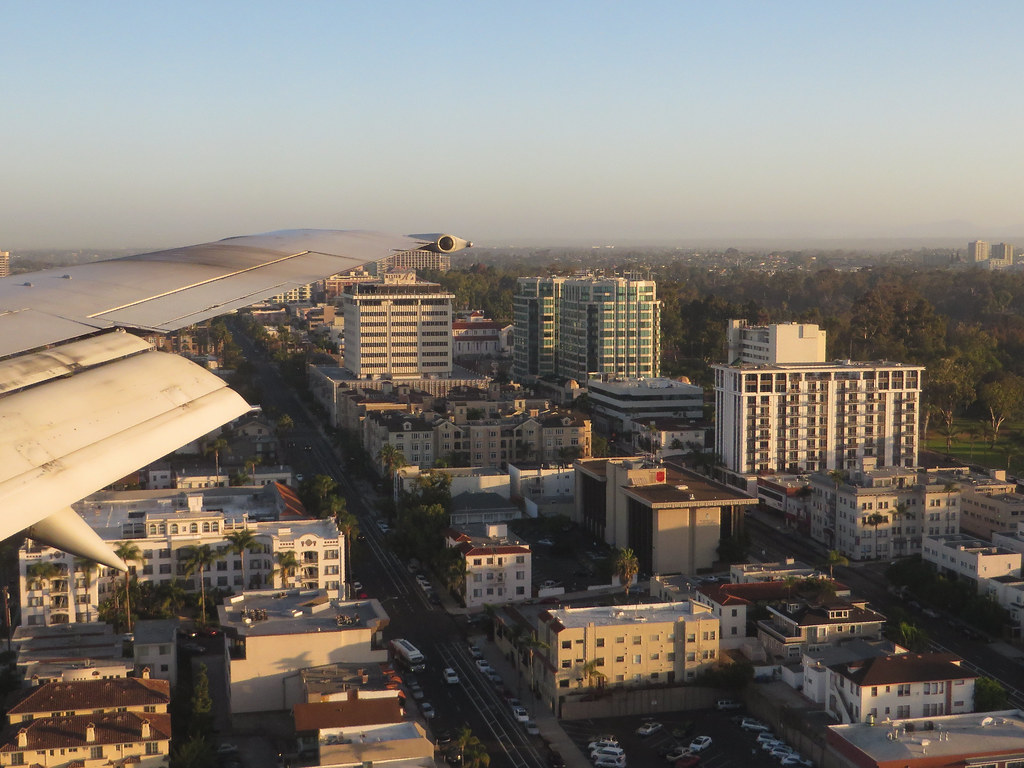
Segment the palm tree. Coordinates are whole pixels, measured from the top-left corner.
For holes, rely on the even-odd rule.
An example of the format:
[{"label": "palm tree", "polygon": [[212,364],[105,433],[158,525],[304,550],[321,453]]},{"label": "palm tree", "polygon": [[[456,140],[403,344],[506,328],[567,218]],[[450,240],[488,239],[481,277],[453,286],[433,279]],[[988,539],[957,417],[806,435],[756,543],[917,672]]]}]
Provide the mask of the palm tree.
[{"label": "palm tree", "polygon": [[220,475],[219,455],[221,451],[228,447],[228,441],[222,437],[217,438],[207,442],[203,450],[204,455],[214,454],[215,461],[216,475]]},{"label": "palm tree", "polygon": [[[61,570],[56,564],[51,561],[38,561],[29,565],[26,570],[26,575],[31,581],[27,586],[28,589],[43,589],[44,585],[48,586],[50,581],[60,575]],[[46,604],[46,623],[49,624],[49,609],[50,605],[48,601]]]},{"label": "palm tree", "polygon": [[615,562],[615,574],[619,579],[624,588],[625,595],[628,602],[629,590],[633,579],[638,574],[639,568],[638,560],[634,552],[631,548],[624,548],[618,551]]},{"label": "palm tree", "polygon": [[243,585],[242,591],[244,592],[248,584],[245,553],[257,551],[257,537],[254,531],[248,528],[232,530],[225,537],[229,544],[227,548],[228,552],[239,555],[241,558]]},{"label": "palm tree", "polygon": [[952,443],[960,436],[961,430],[954,424],[951,422],[946,424],[941,425],[938,431],[945,440],[946,444],[947,454],[951,452]]},{"label": "palm tree", "polygon": [[172,581],[160,584],[157,589],[157,594],[161,602],[161,607],[164,613],[170,618],[178,617],[187,599],[187,593],[180,579],[175,578]]},{"label": "palm tree", "polygon": [[948,480],[943,487],[943,491],[946,495],[946,526],[948,527],[950,516],[950,497],[954,492],[958,492],[960,487],[957,483]]},{"label": "palm tree", "polygon": [[200,624],[206,625],[205,580],[204,575],[206,569],[219,559],[219,553],[208,544],[189,546],[184,550],[185,554],[184,568],[186,576],[198,575],[200,590]]},{"label": "palm tree", "polygon": [[343,578],[347,583],[351,575],[351,542],[359,533],[359,525],[358,518],[352,513],[347,510],[347,503],[344,498],[337,496],[330,496],[328,500],[327,508],[332,514],[336,525],[344,540],[345,556]]},{"label": "palm tree", "polygon": [[888,522],[889,518],[885,515],[878,512],[873,512],[872,514],[868,515],[865,521],[865,524],[873,526],[874,530],[873,538],[874,544],[874,550],[875,559],[879,558],[878,549],[878,539],[877,535],[878,527],[880,524]]},{"label": "palm tree", "polygon": [[386,470],[389,478],[393,480],[395,472],[403,467],[407,466],[407,460],[402,451],[390,443],[386,443],[381,448],[377,455],[377,459]]},{"label": "palm tree", "polygon": [[[142,553],[138,545],[129,541],[124,541],[115,549],[115,553],[126,565],[132,562],[138,562],[142,560]],[[129,590],[129,583],[131,572],[130,566],[124,573],[125,604],[127,627],[127,632],[132,632]]]},{"label": "palm tree", "polygon": [[833,570],[835,566],[847,566],[851,563],[847,557],[837,550],[831,550],[828,554],[827,558],[821,566],[829,568],[830,579],[834,578]]},{"label": "palm tree", "polygon": [[277,575],[281,575],[283,587],[287,588],[290,586],[289,580],[294,574],[299,565],[298,558],[293,550],[284,550],[275,554],[275,558],[279,566],[272,572],[272,578]]},{"label": "palm tree", "polygon": [[605,678],[605,674],[598,669],[599,663],[599,659],[595,658],[583,664],[579,669],[582,679],[581,686],[584,681],[589,686],[591,678],[597,679],[598,686],[602,686]]}]

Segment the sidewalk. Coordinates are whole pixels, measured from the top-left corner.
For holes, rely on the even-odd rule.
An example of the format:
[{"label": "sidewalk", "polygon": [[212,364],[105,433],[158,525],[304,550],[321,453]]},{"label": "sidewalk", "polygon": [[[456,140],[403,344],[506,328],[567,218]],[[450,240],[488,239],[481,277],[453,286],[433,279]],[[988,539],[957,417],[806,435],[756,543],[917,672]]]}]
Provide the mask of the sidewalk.
[{"label": "sidewalk", "polygon": [[[568,768],[594,768],[585,756],[563,729],[558,719],[543,702],[536,698],[528,687],[524,687],[520,700],[537,725],[541,736],[551,749],[560,755]],[[494,642],[487,639],[486,635],[472,635],[470,639],[481,649],[485,658],[500,675],[510,690],[516,690],[518,682],[517,671],[511,662],[502,655]]]}]

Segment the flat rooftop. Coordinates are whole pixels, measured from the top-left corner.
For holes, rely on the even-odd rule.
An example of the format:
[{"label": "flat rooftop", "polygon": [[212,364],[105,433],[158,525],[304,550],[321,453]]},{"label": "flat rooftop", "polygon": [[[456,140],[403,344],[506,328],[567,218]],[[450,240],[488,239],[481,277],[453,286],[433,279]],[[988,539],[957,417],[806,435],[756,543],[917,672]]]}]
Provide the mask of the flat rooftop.
[{"label": "flat rooftop", "polygon": [[951,763],[961,756],[984,755],[987,759],[1001,755],[1024,755],[1024,717],[1020,710],[1006,710],[997,712],[956,715],[877,723],[873,726],[862,723],[829,727],[829,743],[845,741],[878,763],[901,764],[927,757],[931,762],[943,757]]},{"label": "flat rooftop", "polygon": [[224,604],[218,607],[218,616],[224,629],[241,638],[249,637],[363,630],[378,631],[388,623],[388,617],[380,603],[374,599],[345,602],[330,599],[323,590],[307,590],[294,589],[249,591],[227,598]]},{"label": "flat rooftop", "polygon": [[680,620],[706,618],[712,618],[710,611],[700,606],[696,610],[690,601],[669,603],[654,603],[630,605],[625,607],[613,606],[598,606],[575,608],[555,608],[548,611],[551,617],[566,628],[582,628],[592,624],[596,626],[618,626],[630,623],[674,623]]}]

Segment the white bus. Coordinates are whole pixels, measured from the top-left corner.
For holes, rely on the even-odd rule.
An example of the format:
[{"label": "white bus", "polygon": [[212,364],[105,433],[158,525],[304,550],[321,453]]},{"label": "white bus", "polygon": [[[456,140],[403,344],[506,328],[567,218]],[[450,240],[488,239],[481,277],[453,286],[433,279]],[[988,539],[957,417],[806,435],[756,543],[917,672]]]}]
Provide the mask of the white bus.
[{"label": "white bus", "polygon": [[400,638],[391,641],[390,645],[393,656],[395,660],[407,669],[411,671],[423,671],[426,667],[424,655],[414,646],[407,640]]}]

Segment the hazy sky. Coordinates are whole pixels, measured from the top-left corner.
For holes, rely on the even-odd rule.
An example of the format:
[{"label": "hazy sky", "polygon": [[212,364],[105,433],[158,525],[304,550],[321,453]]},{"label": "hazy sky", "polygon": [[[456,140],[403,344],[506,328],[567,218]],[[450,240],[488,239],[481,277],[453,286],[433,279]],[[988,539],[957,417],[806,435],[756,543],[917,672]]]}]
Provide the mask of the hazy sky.
[{"label": "hazy sky", "polygon": [[550,239],[600,242],[680,238],[944,236],[993,239],[1019,232],[1024,157],[1022,80],[1024,3],[1014,2],[630,2],[166,2],[6,2],[0,3],[0,96],[0,248],[172,246],[285,227],[366,228],[397,232],[452,231],[486,245]]}]

